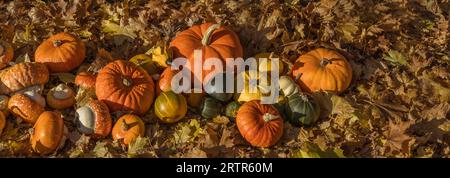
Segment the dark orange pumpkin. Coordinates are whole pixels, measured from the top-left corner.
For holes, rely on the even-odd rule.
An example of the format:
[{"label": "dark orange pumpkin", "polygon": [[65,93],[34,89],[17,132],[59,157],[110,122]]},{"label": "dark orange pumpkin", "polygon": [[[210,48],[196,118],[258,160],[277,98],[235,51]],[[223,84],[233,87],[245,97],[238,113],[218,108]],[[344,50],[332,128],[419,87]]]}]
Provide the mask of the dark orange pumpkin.
[{"label": "dark orange pumpkin", "polygon": [[275,144],[281,137],[283,133],[283,120],[278,111],[274,106],[261,104],[259,101],[251,101],[242,105],[237,112],[236,121],[237,126],[241,134],[252,146],[261,147],[269,147]]},{"label": "dark orange pumpkin", "polygon": [[74,36],[63,32],[52,36],[48,39],[42,42],[42,44],[36,49],[35,54],[35,61],[45,64],[51,72],[68,72],[79,66],[84,60],[86,51],[84,43],[80,40],[79,40]]},{"label": "dark orange pumpkin", "polygon": [[97,98],[107,104],[111,111],[131,111],[134,113],[141,115],[145,114],[149,109],[154,99],[155,89],[154,83],[152,79],[145,70],[131,62],[122,60],[117,60],[110,63],[99,71],[96,81],[96,92]]},{"label": "dark orange pumpkin", "polygon": [[170,44],[169,50],[173,50],[173,58],[183,57],[189,60],[190,64],[185,66],[191,71],[196,80],[203,81],[209,81],[205,78],[211,71],[215,73],[215,69],[206,70],[208,69],[198,70],[202,71],[202,75],[194,71],[194,50],[199,50],[202,52],[201,65],[207,60],[211,58],[216,58],[223,61],[223,66],[225,66],[225,60],[228,58],[232,58],[243,57],[243,50],[238,37],[234,32],[225,27],[218,24],[209,23],[205,23],[200,25],[195,25],[188,29],[178,34],[174,40]]},{"label": "dark orange pumpkin", "polygon": [[293,77],[297,79],[297,82],[300,86],[303,91],[311,92],[322,91],[340,93],[346,90],[349,86],[352,80],[352,69],[348,61],[340,54],[336,51],[322,48],[319,48],[311,51],[299,57],[296,61],[293,67],[292,71]]},{"label": "dark orange pumpkin", "polygon": [[112,136],[114,140],[121,140],[121,142],[127,145],[133,142],[136,138],[140,136],[144,136],[145,132],[145,126],[143,122],[138,116],[131,114],[126,114],[119,118],[112,130]]},{"label": "dark orange pumpkin", "polygon": [[33,128],[34,129],[30,139],[32,147],[34,151],[40,154],[48,154],[53,152],[56,150],[63,140],[64,132],[64,122],[62,118],[60,113],[48,111],[45,111],[40,115]]},{"label": "dark orange pumpkin", "polygon": [[9,62],[13,59],[13,53],[14,51],[11,44],[5,41],[1,40],[0,41],[0,69],[2,69],[7,66]]}]

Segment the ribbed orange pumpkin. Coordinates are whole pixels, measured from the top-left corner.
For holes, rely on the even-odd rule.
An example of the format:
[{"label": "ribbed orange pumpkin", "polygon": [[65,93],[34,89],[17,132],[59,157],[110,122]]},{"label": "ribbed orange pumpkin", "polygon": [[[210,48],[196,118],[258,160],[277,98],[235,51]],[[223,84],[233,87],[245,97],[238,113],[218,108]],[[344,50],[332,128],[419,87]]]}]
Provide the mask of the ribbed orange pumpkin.
[{"label": "ribbed orange pumpkin", "polygon": [[36,49],[35,54],[35,61],[46,64],[51,72],[68,72],[77,67],[84,61],[86,51],[84,43],[80,40],[79,40],[74,36],[67,33],[62,32],[52,36],[46,40]]},{"label": "ribbed orange pumpkin", "polygon": [[5,69],[0,72],[0,94],[10,94],[19,90],[36,85],[42,85],[48,82],[49,78],[49,72],[47,68],[44,64],[38,63],[22,62],[24,63],[19,63]]},{"label": "ribbed orange pumpkin", "polygon": [[308,92],[323,91],[331,92],[340,93],[346,90],[350,84],[352,79],[352,69],[348,61],[340,54],[336,51],[322,48],[319,48],[311,51],[299,57],[296,61],[293,67],[292,73],[293,77],[298,79],[297,82],[303,90]]},{"label": "ribbed orange pumpkin", "polygon": [[188,29],[178,34],[174,40],[170,44],[169,50],[173,50],[173,58],[175,59],[181,57],[188,59],[190,61],[190,65],[185,66],[192,71],[192,75],[198,80],[201,81],[205,80],[205,76],[207,76],[210,72],[214,72],[215,69],[208,70],[204,69],[203,70],[201,77],[199,73],[194,73],[194,50],[202,50],[202,59],[201,64],[203,64],[207,59],[211,58],[215,58],[223,60],[223,64],[225,67],[225,58],[232,58],[243,57],[243,50],[238,37],[234,32],[225,27],[218,24],[209,23],[205,23],[200,25],[195,25]]},{"label": "ribbed orange pumpkin", "polygon": [[269,147],[275,144],[281,137],[283,133],[283,127],[284,125],[283,120],[278,111],[274,106],[261,104],[260,101],[250,101],[242,105],[237,112],[236,121],[237,126],[241,134],[252,146],[261,147]]},{"label": "ribbed orange pumpkin", "polygon": [[155,87],[154,83],[152,79],[143,68],[139,67],[132,62],[121,60],[117,60],[110,63],[99,71],[96,81],[96,94],[98,99],[107,104],[111,111],[131,111],[134,113],[142,115],[146,113],[150,107],[154,99]]}]

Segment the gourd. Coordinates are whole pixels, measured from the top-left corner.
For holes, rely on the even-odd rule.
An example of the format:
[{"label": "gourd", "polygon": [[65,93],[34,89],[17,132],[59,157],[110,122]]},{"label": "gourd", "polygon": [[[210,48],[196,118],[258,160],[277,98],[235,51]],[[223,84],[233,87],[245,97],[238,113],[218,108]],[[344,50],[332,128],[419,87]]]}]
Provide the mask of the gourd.
[{"label": "gourd", "polygon": [[158,118],[165,123],[173,123],[177,122],[182,119],[186,115],[187,111],[187,104],[186,100],[183,95],[174,93],[175,92],[169,91],[167,92],[163,92],[159,95],[155,101],[155,105],[154,107],[155,113]]},{"label": "gourd", "polygon": [[308,126],[314,123],[319,119],[320,113],[320,107],[316,101],[312,98],[307,95],[303,94],[296,94],[289,97],[286,109],[287,120],[293,125],[296,126],[301,126],[303,125]]},{"label": "gourd", "polygon": [[44,111],[39,117],[34,125],[30,140],[32,148],[35,152],[42,155],[47,154],[54,152],[61,144],[63,140],[64,134],[64,122],[62,118],[60,113],[53,112],[49,111]]},{"label": "gourd", "polygon": [[47,100],[47,104],[51,107],[55,109],[63,109],[68,108],[74,105],[76,101],[75,100],[75,94],[73,90],[71,88],[64,84],[59,84],[58,86],[51,89],[49,91],[46,98]]},{"label": "gourd", "polygon": [[157,63],[156,63],[153,61],[152,60],[151,56],[150,56],[146,54],[139,54],[134,56],[128,61],[132,62],[137,65],[141,67],[146,70],[146,71],[150,76],[158,73],[158,68]]},{"label": "gourd", "polygon": [[145,132],[145,126],[142,120],[136,115],[131,114],[127,114],[120,117],[115,124],[112,130],[112,137],[114,140],[118,140],[122,143],[126,145],[130,144],[130,143],[134,142],[134,140],[140,136],[144,136]]},{"label": "gourd", "polygon": [[49,78],[49,72],[47,68],[44,64],[39,63],[23,62],[24,63],[19,63],[5,69],[0,72],[0,94],[10,94],[17,91],[34,86],[39,85],[41,86],[48,82]]},{"label": "gourd", "polygon": [[199,114],[203,117],[209,119],[213,118],[219,115],[220,115],[223,106],[222,105],[219,101],[215,99],[210,97],[206,97],[202,102],[199,109]]},{"label": "gourd", "polygon": [[239,102],[233,101],[229,103],[228,103],[225,109],[225,114],[226,116],[231,118],[235,118],[237,114],[237,112],[239,109],[241,105]]},{"label": "gourd", "polygon": [[289,97],[300,92],[301,91],[299,87],[290,77],[286,76],[281,76],[279,79],[279,85],[280,91],[282,91],[284,96]]},{"label": "gourd", "polygon": [[29,123],[34,124],[37,120],[40,115],[45,111],[45,98],[44,98],[36,92],[29,91],[22,94],[23,93],[17,93],[12,96],[11,97],[8,102],[8,108],[12,114],[21,118],[26,122]]},{"label": "gourd", "polygon": [[102,102],[98,100],[89,100],[85,106],[81,107],[76,110],[76,114],[78,122],[78,130],[82,133],[89,135],[93,135],[98,138],[101,137],[106,137],[110,133],[112,126],[112,121],[108,107]]}]

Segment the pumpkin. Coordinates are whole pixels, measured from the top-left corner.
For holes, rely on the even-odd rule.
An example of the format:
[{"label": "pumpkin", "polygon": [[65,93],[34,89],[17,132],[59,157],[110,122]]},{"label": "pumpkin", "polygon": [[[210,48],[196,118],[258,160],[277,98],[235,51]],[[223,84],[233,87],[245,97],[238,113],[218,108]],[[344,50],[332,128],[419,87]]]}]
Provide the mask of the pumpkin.
[{"label": "pumpkin", "polygon": [[151,56],[150,56],[146,54],[138,54],[130,59],[129,61],[132,62],[137,65],[142,67],[142,68],[146,70],[149,75],[153,75],[158,73],[158,68],[157,63],[153,62]]},{"label": "pumpkin", "polygon": [[47,104],[51,107],[55,109],[63,109],[68,108],[74,105],[76,101],[75,100],[75,94],[73,90],[71,88],[64,84],[59,84],[58,86],[51,89],[49,91],[46,98]]},{"label": "pumpkin", "polygon": [[295,126],[299,126],[303,125],[308,126],[314,123],[319,119],[320,113],[320,107],[317,102],[315,102],[312,98],[307,95],[301,94],[295,94],[288,98],[287,107],[285,108],[286,110],[287,120],[292,124]]},{"label": "pumpkin", "polygon": [[0,94],[10,94],[19,90],[36,85],[43,85],[48,82],[49,78],[49,73],[47,68],[44,64],[36,63],[25,62],[23,63],[16,64],[10,67],[5,69],[0,72]]},{"label": "pumpkin", "polygon": [[177,122],[183,118],[186,115],[187,111],[187,104],[186,100],[183,95],[174,93],[175,92],[169,91],[167,92],[163,92],[156,98],[154,107],[155,113],[158,118],[165,123],[173,123]]},{"label": "pumpkin", "polygon": [[259,147],[269,147],[275,144],[281,137],[283,133],[283,120],[276,108],[274,106],[262,104],[258,101],[250,101],[242,105],[239,109],[236,118],[236,123],[239,131],[245,140],[247,140],[252,146]]},{"label": "pumpkin", "polygon": [[120,140],[123,144],[127,145],[133,142],[136,138],[140,136],[144,136],[145,132],[145,126],[143,122],[138,116],[131,114],[126,114],[119,118],[114,126],[112,130],[112,136],[114,140]]},{"label": "pumpkin", "polygon": [[8,117],[9,113],[8,107],[9,97],[5,95],[0,95],[0,111],[5,115],[3,116]]},{"label": "pumpkin", "polygon": [[156,45],[156,46],[149,50],[146,54],[151,54],[151,60],[157,64],[161,67],[169,67],[171,61],[168,59],[172,59],[172,51],[163,46]]},{"label": "pumpkin", "polygon": [[44,111],[39,117],[34,125],[30,140],[31,142],[32,149],[36,152],[42,155],[51,153],[55,151],[58,147],[62,143],[64,134],[64,122],[59,113],[48,111]]},{"label": "pumpkin", "polygon": [[21,93],[14,94],[9,100],[8,104],[8,108],[12,114],[21,118],[26,122],[29,123],[34,124],[42,112],[43,113],[45,110],[45,99],[40,95],[34,92],[27,92],[23,94]]},{"label": "pumpkin", "polygon": [[160,91],[165,92],[172,91],[171,83],[174,76],[175,75],[180,71],[178,70],[172,70],[171,67],[167,67],[161,74],[158,83],[158,89],[159,87]]},{"label": "pumpkin", "polygon": [[96,78],[97,76],[93,74],[86,72],[81,72],[77,74],[75,78],[75,85],[88,89],[95,89]]},{"label": "pumpkin", "polygon": [[261,92],[259,88],[259,86],[255,86],[255,88],[251,90],[250,85],[251,87],[250,82],[251,80],[255,79],[258,81],[259,81],[258,76],[258,72],[253,70],[249,71],[243,72],[239,75],[242,75],[244,83],[244,87],[242,91],[238,91],[239,95],[237,101],[242,102],[246,102],[254,100],[260,100],[261,98]]},{"label": "pumpkin", "polygon": [[286,76],[281,76],[279,79],[279,87],[282,92],[284,96],[289,97],[300,92],[301,91],[299,87],[290,77]]},{"label": "pumpkin", "polygon": [[142,115],[146,113],[150,107],[154,99],[155,87],[152,78],[143,69],[128,61],[121,60],[117,60],[110,63],[99,71],[96,81],[96,94],[98,99],[107,104],[111,111],[131,111],[137,114]]},{"label": "pumpkin", "polygon": [[219,73],[216,75],[222,75],[223,77],[222,81],[223,83],[221,87],[224,87],[222,88],[217,84],[215,84],[215,77],[210,79],[207,83],[209,86],[209,92],[207,91],[210,96],[220,101],[225,102],[229,101],[233,96],[233,93],[226,93],[226,74],[224,73]]},{"label": "pumpkin", "polygon": [[1,40],[0,41],[0,69],[1,69],[5,68],[8,64],[13,58],[13,55],[14,51],[11,44],[5,41]]},{"label": "pumpkin", "polygon": [[292,71],[293,77],[297,79],[297,82],[303,91],[309,92],[324,91],[337,93],[341,93],[346,90],[349,86],[351,82],[352,78],[352,69],[348,61],[340,54],[336,51],[331,50],[322,48],[320,48],[311,51],[299,57],[294,64]]},{"label": "pumpkin", "polygon": [[[260,72],[264,72],[271,73],[272,70],[271,65],[271,60],[274,58],[280,58],[276,55],[272,53],[260,53],[256,55],[255,54],[255,59],[257,59],[258,63],[258,71]],[[283,62],[279,59],[279,64],[278,71],[279,69],[279,74],[282,74],[284,71],[284,67]],[[263,61],[262,58],[263,58],[267,59]],[[269,73],[268,75],[270,75]]]},{"label": "pumpkin", "polygon": [[203,81],[208,74],[215,71],[215,69],[202,69],[202,75],[195,73],[194,66],[194,50],[202,50],[202,55],[201,64],[203,65],[206,60],[214,58],[222,60],[224,66],[226,58],[234,58],[243,57],[243,50],[238,37],[234,32],[219,24],[205,23],[200,25],[195,25],[188,29],[182,32],[180,32],[170,44],[169,48],[173,53],[173,58],[175,59],[180,57],[188,59],[191,65],[186,65],[187,69],[191,70],[192,74],[196,80]]},{"label": "pumpkin", "polygon": [[84,61],[85,57],[86,50],[85,45],[81,40],[79,40],[74,36],[70,34],[62,32],[52,36],[46,40],[41,43],[37,48],[35,52],[35,61],[45,64],[51,72],[68,72],[74,69],[80,65]]},{"label": "pumpkin", "polygon": [[203,100],[205,96],[205,93],[197,93],[193,91],[189,93],[185,93],[184,95],[187,101],[188,106],[194,107],[195,108],[199,107]]},{"label": "pumpkin", "polygon": [[81,107],[76,110],[76,114],[78,122],[78,128],[80,132],[89,135],[93,135],[96,137],[106,137],[110,133],[112,126],[112,120],[109,111],[108,107],[102,102],[98,100],[89,100],[85,106]]},{"label": "pumpkin", "polygon": [[0,112],[0,137],[2,133],[4,128],[5,128],[6,122],[6,116],[2,113],[4,112]]},{"label": "pumpkin", "polygon": [[226,107],[225,108],[225,114],[226,116],[231,118],[235,118],[237,114],[237,112],[239,109],[241,105],[239,102],[234,101],[229,103],[228,103]]},{"label": "pumpkin", "polygon": [[210,97],[206,97],[202,102],[199,109],[199,114],[203,117],[208,119],[213,118],[219,115],[220,115],[223,106],[222,105],[219,101],[215,99]]}]

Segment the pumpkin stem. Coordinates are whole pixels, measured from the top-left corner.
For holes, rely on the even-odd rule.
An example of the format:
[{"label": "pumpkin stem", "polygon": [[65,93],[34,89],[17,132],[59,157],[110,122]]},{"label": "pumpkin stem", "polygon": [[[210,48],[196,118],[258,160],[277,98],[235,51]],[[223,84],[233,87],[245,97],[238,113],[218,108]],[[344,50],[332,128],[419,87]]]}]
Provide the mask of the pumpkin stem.
[{"label": "pumpkin stem", "polygon": [[62,41],[60,40],[54,40],[53,43],[54,47],[59,47],[62,43]]},{"label": "pumpkin stem", "polygon": [[207,30],[205,34],[202,39],[202,43],[204,46],[209,45],[210,41],[210,38],[213,32],[221,26],[220,24],[214,24],[210,26]]},{"label": "pumpkin stem", "polygon": [[320,61],[320,65],[323,67],[325,67],[327,65],[332,63],[330,59],[324,58]]},{"label": "pumpkin stem", "polygon": [[264,121],[267,122],[271,121],[272,120],[278,119],[281,118],[277,115],[273,115],[269,113],[265,113],[263,116]]},{"label": "pumpkin stem", "polygon": [[127,131],[129,128],[129,126],[123,118],[121,128],[123,131]]},{"label": "pumpkin stem", "polygon": [[132,85],[132,83],[129,79],[125,78],[123,78],[123,84],[128,87]]}]

